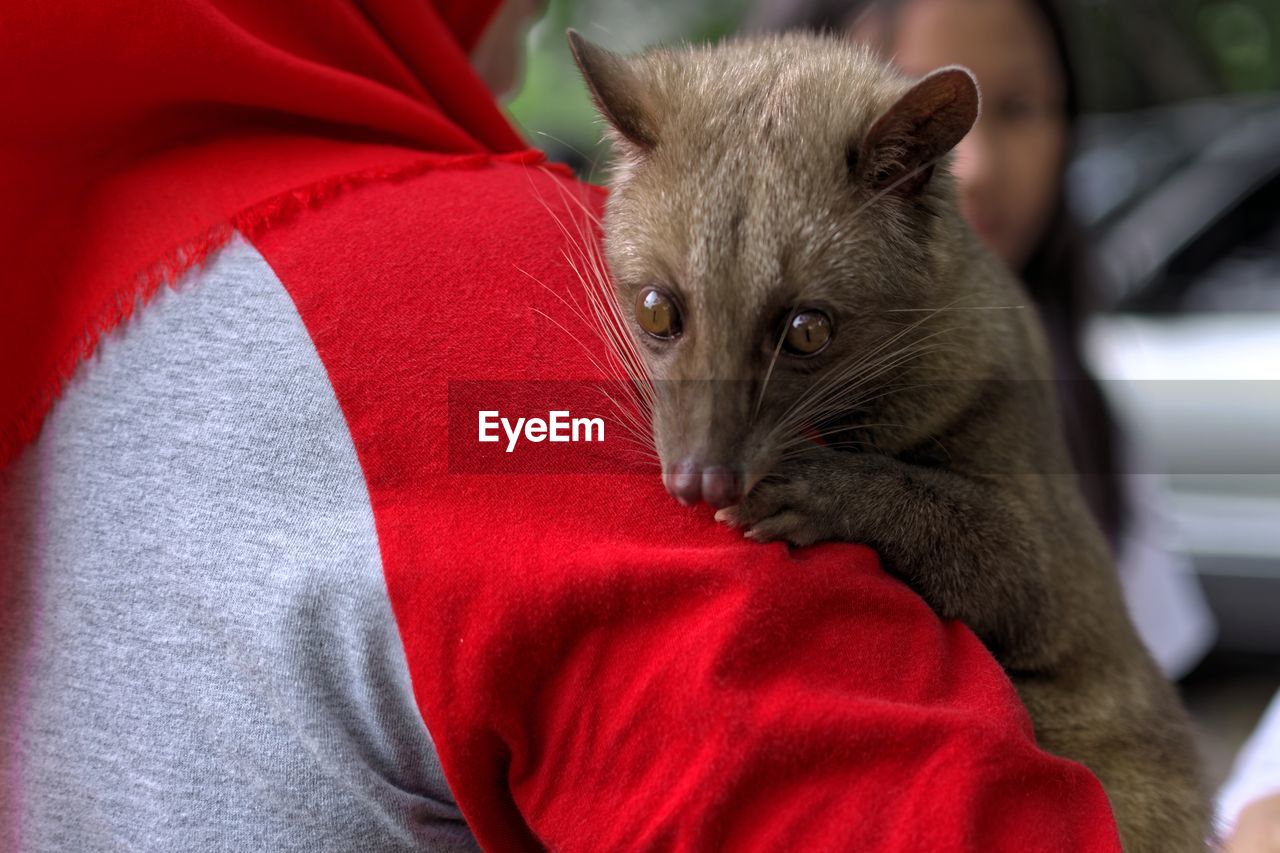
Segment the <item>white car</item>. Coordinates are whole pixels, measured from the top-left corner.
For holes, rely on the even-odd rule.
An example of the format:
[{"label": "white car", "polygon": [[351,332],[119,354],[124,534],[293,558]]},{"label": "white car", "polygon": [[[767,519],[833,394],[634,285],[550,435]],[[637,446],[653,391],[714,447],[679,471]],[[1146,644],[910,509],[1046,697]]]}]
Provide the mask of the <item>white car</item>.
[{"label": "white car", "polygon": [[1280,653],[1280,100],[1249,98],[1187,104],[1136,115],[1092,118],[1072,174],[1073,202],[1091,232],[1113,308],[1093,321],[1086,337],[1087,356],[1117,414],[1153,472],[1163,473],[1164,503],[1193,562],[1218,622],[1218,648],[1236,651]]}]

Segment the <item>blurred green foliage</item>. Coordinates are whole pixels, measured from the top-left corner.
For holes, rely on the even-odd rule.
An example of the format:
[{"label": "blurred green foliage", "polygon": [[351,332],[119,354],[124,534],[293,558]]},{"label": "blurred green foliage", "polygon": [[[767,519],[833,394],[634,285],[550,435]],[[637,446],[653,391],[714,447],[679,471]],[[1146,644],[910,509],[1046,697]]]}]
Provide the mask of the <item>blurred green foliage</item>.
[{"label": "blurred green foliage", "polygon": [[546,12],[529,36],[526,76],[518,96],[509,104],[509,111],[533,143],[558,160],[571,163],[585,175],[592,176],[592,166],[603,161],[606,148],[600,144],[601,128],[568,50],[564,32],[571,26],[593,41],[622,52],[634,52],[652,44],[711,40],[733,34],[750,5],[750,0],[713,0],[709,2],[670,0],[631,3],[624,0],[551,0]]},{"label": "blurred green foliage", "polygon": [[1231,93],[1276,91],[1280,86],[1280,3],[1275,0],[1076,0],[1062,5],[1069,21],[1070,34],[1086,108],[1096,111],[1128,110],[1169,102]]},{"label": "blurred green foliage", "polygon": [[[1173,101],[1231,93],[1280,91],[1280,0],[1064,0],[1063,5],[1086,111],[1130,110]],[[598,121],[569,55],[563,32],[572,26],[591,39],[618,51],[636,51],[650,44],[709,40],[733,34],[752,10],[755,0],[653,0],[644,3],[621,0],[552,0],[546,13],[529,37],[527,70],[523,87],[508,109],[533,142],[556,159],[571,163],[587,176],[600,177],[594,167],[605,160]]]}]

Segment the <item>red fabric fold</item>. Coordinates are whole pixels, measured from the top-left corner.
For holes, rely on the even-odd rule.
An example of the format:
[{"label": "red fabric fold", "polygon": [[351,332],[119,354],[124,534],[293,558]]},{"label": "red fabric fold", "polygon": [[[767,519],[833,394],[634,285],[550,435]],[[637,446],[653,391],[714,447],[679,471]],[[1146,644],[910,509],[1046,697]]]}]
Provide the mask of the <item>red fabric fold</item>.
[{"label": "red fabric fold", "polygon": [[427,155],[488,154],[527,150],[468,63],[466,53],[499,3],[495,0],[462,3],[457,0],[185,0],[181,2],[9,0],[0,12],[0,254],[5,260],[0,313],[0,465],[34,436],[49,405],[80,360],[91,354],[100,335],[124,319],[157,286],[156,271],[172,277],[199,260],[226,226],[262,200],[363,171],[400,168]]}]

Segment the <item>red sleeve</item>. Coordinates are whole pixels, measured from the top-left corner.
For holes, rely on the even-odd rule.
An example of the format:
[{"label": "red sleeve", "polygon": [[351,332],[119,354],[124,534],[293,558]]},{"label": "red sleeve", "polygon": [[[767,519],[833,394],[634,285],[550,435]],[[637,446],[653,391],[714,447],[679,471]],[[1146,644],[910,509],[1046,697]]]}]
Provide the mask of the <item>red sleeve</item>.
[{"label": "red sleeve", "polygon": [[995,662],[965,627],[940,622],[914,594],[881,571],[871,551],[835,543],[801,551],[754,544],[667,498],[655,474],[611,466],[625,432],[615,425],[602,446],[525,445],[513,453],[473,442],[477,406],[558,408],[576,392],[543,381],[592,377],[590,333],[559,298],[581,290],[565,259],[565,222],[577,234],[565,195],[584,192],[566,180],[518,166],[496,165],[431,172],[407,181],[354,189],[259,239],[258,246],[292,294],[333,381],[366,475],[391,597],[420,707],[459,805],[480,842],[489,849],[854,849],[862,851],[1120,850],[1105,795],[1086,769],[1038,751],[1017,696]]}]

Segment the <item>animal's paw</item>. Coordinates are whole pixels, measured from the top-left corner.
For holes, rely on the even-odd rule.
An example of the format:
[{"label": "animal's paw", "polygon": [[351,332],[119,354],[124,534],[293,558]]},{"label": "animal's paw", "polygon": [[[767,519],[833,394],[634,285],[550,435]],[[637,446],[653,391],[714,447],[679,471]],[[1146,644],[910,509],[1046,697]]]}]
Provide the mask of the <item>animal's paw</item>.
[{"label": "animal's paw", "polygon": [[719,510],[715,515],[718,521],[743,529],[745,536],[757,541],[785,541],[799,547],[822,541],[845,538],[847,525],[841,505],[840,495],[827,487],[834,467],[841,465],[836,452],[815,447],[814,452],[788,460],[754,486],[738,505]]}]

